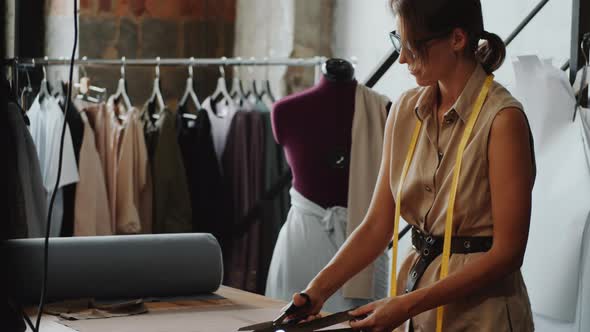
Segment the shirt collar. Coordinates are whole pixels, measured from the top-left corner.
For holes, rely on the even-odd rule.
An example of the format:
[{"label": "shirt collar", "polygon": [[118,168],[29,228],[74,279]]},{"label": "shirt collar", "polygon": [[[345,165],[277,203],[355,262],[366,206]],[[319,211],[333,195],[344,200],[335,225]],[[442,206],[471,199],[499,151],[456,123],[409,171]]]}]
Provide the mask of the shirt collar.
[{"label": "shirt collar", "polygon": [[[454,111],[463,122],[467,122],[477,97],[487,77],[487,75],[481,64],[478,64],[471,75],[458,99],[445,115],[445,116]],[[431,85],[426,88],[419,98],[417,104],[415,111],[417,118],[422,121],[432,114],[432,110],[436,103],[437,89],[437,85]]]}]

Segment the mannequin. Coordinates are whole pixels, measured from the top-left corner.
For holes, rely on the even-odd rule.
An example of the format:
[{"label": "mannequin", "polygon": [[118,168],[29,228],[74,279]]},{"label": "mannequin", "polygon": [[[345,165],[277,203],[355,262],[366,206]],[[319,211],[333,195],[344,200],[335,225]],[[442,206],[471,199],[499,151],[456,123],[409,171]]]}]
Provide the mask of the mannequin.
[{"label": "mannequin", "polygon": [[272,114],[272,123],[276,141],[283,146],[293,173],[293,188],[312,201],[324,208],[335,206],[347,207],[347,203],[352,123],[354,114],[357,82],[354,78],[354,67],[348,62],[341,59],[330,59],[322,66],[323,76],[317,85],[303,92],[287,97],[275,104]]},{"label": "mannequin", "polygon": [[[366,145],[359,143],[358,137],[379,136],[379,130],[372,131],[373,136],[361,131],[385,124],[386,99],[358,83],[354,78],[354,68],[349,62],[339,59],[330,59],[322,66],[323,76],[317,85],[296,95],[287,97],[275,104],[271,115],[274,134],[278,143],[282,145],[293,174],[293,187],[290,192],[291,198],[291,207],[286,221],[282,227],[277,240],[269,270],[265,295],[273,298],[290,301],[293,293],[303,290],[311,280],[333,257],[346,239],[349,225],[354,229],[354,223],[349,222],[350,208],[359,206],[355,196],[364,190],[358,190],[357,178],[350,178],[350,171],[358,167],[358,162],[363,160],[372,161],[371,156],[360,154],[351,163],[351,154],[360,149],[380,156],[382,136]],[[372,300],[385,296],[387,288],[387,274],[382,273],[380,279],[368,282],[346,293],[344,289],[340,290],[327,301],[324,308],[330,312],[337,312],[365,304]],[[373,118],[381,119],[363,128],[359,120]],[[363,170],[374,168],[378,171],[379,161]],[[367,176],[368,172],[362,172],[363,181],[369,183]],[[380,266],[386,266],[387,260],[381,260]],[[353,125],[357,128],[356,137]],[[350,195],[350,188],[355,192]],[[380,151],[374,152],[376,146]]]}]

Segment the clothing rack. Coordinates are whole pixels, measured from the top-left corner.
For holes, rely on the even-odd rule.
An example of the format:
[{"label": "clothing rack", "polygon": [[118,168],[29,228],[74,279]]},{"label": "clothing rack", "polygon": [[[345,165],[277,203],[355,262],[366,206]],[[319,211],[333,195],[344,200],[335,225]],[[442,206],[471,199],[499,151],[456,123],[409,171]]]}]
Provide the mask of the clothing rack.
[{"label": "clothing rack", "polygon": [[[229,58],[225,57],[217,58],[158,58],[128,59],[124,57],[118,59],[92,59],[85,57],[74,60],[74,64],[80,66],[96,67],[111,66],[120,66],[123,74],[125,66],[154,66],[158,67],[163,66],[219,66],[221,75],[225,76],[224,66],[262,66],[315,67],[315,78],[319,77],[321,65],[326,62],[327,58],[322,56],[317,56],[308,58],[270,58],[266,57],[259,59],[254,57],[246,58],[237,57]],[[70,60],[65,58],[20,58],[16,57],[4,60],[4,65],[12,67],[12,85],[15,95],[18,95],[19,77],[19,71],[40,66],[70,66]]]},{"label": "clothing rack", "polygon": [[[159,65],[215,65],[224,66],[229,65],[233,66],[240,65],[248,66],[266,65],[271,66],[275,65],[294,66],[317,66],[316,71],[326,58],[320,57],[315,57],[310,59],[283,59],[245,60],[239,58],[227,59],[160,59]],[[579,47],[584,32],[590,32],[590,20],[581,19],[590,12],[590,0],[572,0],[572,36],[570,60],[562,66],[562,70],[570,70],[570,77],[574,79],[577,71],[581,66],[581,56]],[[19,28],[20,10],[19,1],[15,0],[15,37],[14,50],[15,58],[6,60],[5,65],[11,65],[13,69],[12,86],[16,93],[18,92],[18,69],[39,65],[63,65],[67,63],[67,59],[35,59],[34,64],[32,59],[19,59]],[[82,58],[75,61],[77,65],[97,66],[106,65],[136,65],[153,66],[158,64],[157,59],[139,59],[121,60],[87,59]],[[391,49],[378,64],[365,82],[368,87],[373,87],[395,63],[399,55],[396,51]],[[550,0],[541,0],[512,32],[506,40],[506,44],[510,44]],[[399,238],[403,237],[411,228],[406,226],[399,234]],[[283,176],[288,179],[292,174],[288,173]]]},{"label": "clothing rack", "polygon": [[[326,57],[317,56],[309,58],[265,58],[261,59],[253,58],[244,59],[239,57],[231,58],[158,58],[128,59],[124,57],[120,59],[91,59],[84,57],[74,61],[74,65],[89,66],[190,66],[296,66],[309,67],[320,66],[326,61]],[[63,58],[35,58],[9,59],[7,64],[24,68],[30,67],[50,65],[51,66],[69,65],[71,60]]]}]

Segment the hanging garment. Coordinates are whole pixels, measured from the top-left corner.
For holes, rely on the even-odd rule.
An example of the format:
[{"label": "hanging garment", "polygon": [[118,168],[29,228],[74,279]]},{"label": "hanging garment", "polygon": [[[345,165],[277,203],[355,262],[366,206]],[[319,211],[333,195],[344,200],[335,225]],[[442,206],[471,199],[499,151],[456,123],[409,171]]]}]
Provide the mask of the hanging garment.
[{"label": "hanging garment", "polygon": [[237,111],[237,106],[232,102],[227,104],[223,101],[218,103],[213,106],[211,99],[209,96],[202,104],[202,108],[208,113],[211,124],[211,132],[216,153],[220,167],[222,169],[222,158],[225,148],[233,118]]},{"label": "hanging garment", "polygon": [[[290,185],[286,185],[276,196],[264,201],[261,215],[260,252],[257,282],[257,292],[264,293],[266,286],[266,281],[275,244],[282,226],[287,217],[290,204],[290,198],[289,193]],[[282,147],[276,143],[274,139],[271,120],[270,110],[264,103],[260,102],[256,105],[256,110],[260,112],[264,125],[264,189],[264,193],[268,193],[289,170]]]},{"label": "hanging garment", "polygon": [[[1,186],[4,192],[1,197],[5,197],[3,212],[5,222],[2,232],[2,240],[28,237],[28,216],[34,221],[35,213],[39,213],[39,207],[34,205],[35,201],[43,207],[45,206],[45,196],[35,149],[24,121],[22,113],[16,104],[11,102],[1,106],[5,107],[0,114],[0,133],[2,140],[2,154],[8,162],[3,163]],[[33,174],[26,174],[31,171],[37,171]]]},{"label": "hanging garment", "polygon": [[116,131],[117,119],[112,119],[110,114],[107,110],[106,104],[101,104],[88,106],[83,109],[87,116],[90,124],[93,129],[95,134],[96,146],[101,161],[105,179],[109,204],[109,209],[111,225],[111,229],[116,233],[116,189],[117,167],[118,162],[120,134]]},{"label": "hanging garment", "polygon": [[[355,99],[355,106],[352,131],[352,138],[349,175],[349,183],[347,203],[349,212],[346,233],[348,238],[363,220],[368,210],[378,177],[381,161],[385,124],[387,116],[387,106],[389,102],[388,98],[379,94],[363,85],[357,83]],[[343,290],[345,297],[366,299],[375,298],[373,285],[376,271],[374,264],[371,264],[345,284]],[[380,273],[379,268],[376,273]]]},{"label": "hanging garment", "polygon": [[186,106],[180,106],[177,112],[177,127],[178,143],[182,156],[190,195],[192,214],[192,231],[202,233],[212,233],[220,242],[222,237],[223,225],[219,220],[224,220],[222,216],[226,209],[224,202],[222,178],[214,148],[211,133],[211,126],[208,113],[202,109],[196,112],[196,119],[183,118],[183,114],[187,113],[194,114],[189,112]]},{"label": "hanging garment", "polygon": [[[38,97],[34,101],[32,106],[27,113],[30,123],[30,132],[36,147],[42,174],[44,185],[46,192],[46,198],[48,207],[54,187],[56,183],[59,163],[59,155],[61,134],[64,122],[64,116],[60,107],[56,99],[50,96],[46,96],[41,103]],[[76,183],[79,179],[72,139],[69,127],[66,122],[66,128],[63,148],[62,171],[60,180],[56,194],[51,219],[50,237],[60,236],[62,223],[64,213],[63,206],[63,187],[69,184]],[[42,227],[40,231],[45,232],[45,227]]]},{"label": "hanging garment", "polygon": [[[579,109],[574,122],[573,117],[576,102],[573,90],[566,75],[550,63],[541,60],[536,56],[522,56],[514,63],[517,91],[527,109],[535,139],[539,166],[539,177],[532,194],[531,224],[527,249],[522,270],[529,291],[537,331],[576,332],[590,330],[590,247],[590,203],[590,170],[587,140],[588,116],[585,109]],[[531,84],[531,82],[543,82],[543,84]]]},{"label": "hanging garment", "polygon": [[[0,241],[3,245],[7,239],[23,237],[22,231],[26,231],[26,211],[24,211],[24,197],[21,189],[19,198],[19,187],[23,189],[19,177],[19,168],[28,167],[28,165],[18,165],[18,153],[16,132],[10,119],[13,115],[7,115],[15,110],[20,112],[20,128],[24,127],[23,113],[18,110],[18,106],[8,100],[13,100],[7,80],[3,78],[0,82],[0,138],[3,143],[0,147],[3,156],[8,159],[0,165],[0,172],[4,175],[0,179],[0,197],[4,198],[0,202],[0,209],[3,213],[3,224],[0,233]],[[3,263],[2,276],[2,285],[0,285],[0,312],[2,316],[2,329],[8,331],[25,331],[26,329],[21,313],[14,305],[16,296],[15,287],[18,283],[15,277],[15,268],[3,247],[0,251],[0,259]],[[33,146],[33,155],[37,154]]]},{"label": "hanging garment", "polygon": [[[226,225],[227,229],[232,230],[236,228],[243,227],[242,223],[245,217],[261,197],[263,182],[262,174],[264,158],[264,131],[262,119],[259,112],[237,112],[232,123],[223,157],[223,167],[224,180],[228,196],[227,201],[231,212]],[[260,256],[260,233],[261,223],[258,215],[256,220],[249,225],[243,234],[237,233],[231,235],[230,240],[226,241],[224,254],[225,268],[224,272],[225,284],[235,288],[255,292],[257,287],[257,278],[258,260]]]},{"label": "hanging garment", "polygon": [[153,233],[175,233],[192,232],[191,202],[189,196],[186,174],[182,159],[182,155],[177,140],[176,121],[174,115],[166,109],[159,113],[159,118],[154,122],[148,109],[149,104],[144,107],[141,117],[152,175],[153,187]]},{"label": "hanging garment", "polygon": [[79,168],[80,180],[77,185],[75,200],[73,234],[75,236],[86,236],[109,235],[115,234],[112,226],[107,194],[106,183],[100,157],[96,148],[96,142],[94,132],[90,125],[86,113],[82,112],[80,115],[84,125],[84,134],[80,151]]},{"label": "hanging garment", "polygon": [[[389,114],[393,123],[392,136],[384,138],[390,140],[392,149],[390,165],[390,183],[392,193],[396,193],[404,159],[394,157],[407,151],[416,121],[421,120],[423,124],[414,153],[414,161],[407,174],[402,193],[403,201],[401,208],[402,218],[425,233],[435,236],[443,236],[444,232],[449,194],[458,145],[474,103],[488,74],[479,64],[474,71],[456,102],[444,116],[444,121],[437,139],[438,122],[434,114],[437,91],[436,85],[412,89],[402,95]],[[458,193],[456,198],[457,206],[462,207],[454,211],[454,236],[493,236],[492,200],[488,175],[487,152],[489,135],[494,118],[503,109],[510,107],[522,110],[522,106],[502,85],[493,82],[468,144],[463,159]],[[533,331],[533,326],[531,310],[527,291],[520,271],[516,271],[494,285],[490,285],[466,298],[445,305],[444,331],[468,330],[487,331]],[[400,266],[397,293],[404,294],[409,271],[420,257],[418,251],[412,250]],[[430,310],[411,318],[415,331],[435,331],[437,310]],[[438,256],[428,267],[417,284],[416,289],[427,287],[437,282],[440,276],[441,256]],[[448,268],[450,274],[482,256],[483,252],[471,254],[452,254]],[[403,326],[398,329],[403,332]],[[534,152],[532,157],[534,166]]]},{"label": "hanging garment", "polygon": [[[107,104],[107,110],[110,116],[111,122],[116,129],[115,133],[120,133],[119,151],[116,155],[118,159],[116,178],[116,234],[123,234],[150,233],[152,222],[152,192],[150,168],[147,151],[140,111],[134,108],[127,110],[120,104],[111,99]],[[124,117],[119,124],[120,116]]]},{"label": "hanging garment", "polygon": [[[75,183],[63,187],[64,211],[61,233],[61,237],[69,237],[73,236],[74,230],[74,215],[77,184]],[[79,169],[79,158],[84,132],[84,123],[83,123],[79,113],[74,104],[70,102],[68,113],[65,115],[67,123],[70,129],[70,130],[76,163]],[[61,109],[65,111],[65,107],[61,102],[60,105]]]},{"label": "hanging garment", "polygon": [[[346,208],[337,206],[325,209],[306,198],[295,190],[290,189],[291,207],[287,220],[281,229],[273,255],[266,287],[266,296],[290,302],[294,293],[300,292],[306,288],[309,283],[332,259],[346,240],[346,227],[348,212]],[[372,299],[349,299],[344,297],[342,290],[338,290],[333,296],[326,301],[323,310],[330,312],[338,312],[366,304],[371,301],[386,297],[387,287],[387,275],[385,274],[379,279],[375,279],[375,291],[376,297]],[[380,255],[378,265],[387,267],[387,259],[385,255]]]},{"label": "hanging garment", "polygon": [[135,108],[126,110],[113,99],[109,99],[108,103],[89,107],[85,109],[89,122],[94,130],[97,150],[101,160],[105,176],[111,221],[111,228],[115,234],[134,234],[147,231],[141,228],[150,228],[152,221],[152,186],[146,147],[143,134],[142,123],[139,117],[139,111]]}]

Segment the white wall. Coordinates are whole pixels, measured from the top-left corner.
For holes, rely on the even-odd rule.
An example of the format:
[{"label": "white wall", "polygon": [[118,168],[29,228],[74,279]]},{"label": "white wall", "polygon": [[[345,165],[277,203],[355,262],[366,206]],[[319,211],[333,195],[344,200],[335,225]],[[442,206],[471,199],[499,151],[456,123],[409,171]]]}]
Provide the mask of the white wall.
[{"label": "white wall", "polygon": [[[293,50],[294,22],[294,0],[237,0],[236,32],[234,54],[245,58],[254,57],[261,59],[265,57],[288,58]],[[241,78],[247,80],[268,78],[272,85],[271,90],[278,95],[282,90],[281,79],[286,71],[286,67],[272,67],[240,68],[239,73]]]},{"label": "white wall", "polygon": [[[46,11],[45,34],[45,50],[44,54],[50,58],[62,58],[70,59],[74,42],[74,4],[72,1],[60,0],[51,0],[47,2]],[[48,79],[53,86],[57,86],[59,81],[69,81],[69,66],[47,66]],[[77,72],[78,68],[74,67],[74,81],[78,76]],[[76,52],[76,58],[79,54],[79,42]],[[78,16],[78,28],[79,26],[79,14]],[[79,9],[79,0],[77,0]],[[25,10],[22,7],[21,11]]]},{"label": "white wall", "polygon": [[[388,32],[396,28],[395,21],[390,9],[388,0],[372,0],[368,1],[348,0],[337,0],[335,11],[333,53],[335,57],[357,58],[357,79],[364,81],[379,61],[391,47]],[[525,54],[537,54],[543,58],[552,58],[559,67],[569,58],[570,46],[572,0],[551,0],[508,48],[507,60],[496,74],[498,80],[510,88],[514,82],[511,61],[512,57]],[[506,38],[527,14],[535,7],[539,0],[482,0],[485,29]],[[377,84],[375,89],[395,99],[404,91],[417,85],[404,65],[396,64]]]}]

